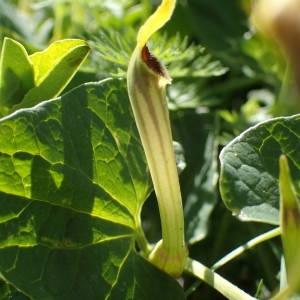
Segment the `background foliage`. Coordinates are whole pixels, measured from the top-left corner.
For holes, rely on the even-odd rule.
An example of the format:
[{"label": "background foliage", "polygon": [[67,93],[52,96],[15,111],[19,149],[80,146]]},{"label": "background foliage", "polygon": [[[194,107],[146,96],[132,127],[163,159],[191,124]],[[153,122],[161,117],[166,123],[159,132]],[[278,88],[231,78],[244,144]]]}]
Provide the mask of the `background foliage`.
[{"label": "background foliage", "polygon": [[[111,243],[118,243],[118,239],[126,239],[113,258],[120,259],[125,257],[134,278],[140,286],[145,262],[132,250],[133,230],[137,225],[137,207],[132,207],[130,211],[123,211],[121,199],[133,197],[132,186],[124,181],[127,177],[116,178],[116,183],[98,181],[93,176],[96,167],[83,165],[80,159],[91,154],[99,142],[107,146],[107,152],[98,153],[99,162],[112,159],[119,150],[110,148],[111,131],[130,148],[119,151],[124,156],[116,159],[114,168],[122,168],[124,161],[130,151],[141,151],[134,127],[124,115],[131,115],[127,102],[119,104],[118,98],[127,99],[124,80],[130,55],[134,47],[136,31],[160,1],[138,0],[77,0],[5,0],[0,2],[0,20],[1,44],[4,36],[12,38],[24,45],[29,55],[48,46],[51,42],[65,38],[80,38],[86,40],[91,48],[91,52],[83,65],[61,93],[62,97],[48,104],[40,111],[27,111],[20,115],[8,118],[1,130],[1,151],[7,155],[1,162],[1,185],[10,187],[5,180],[13,180],[16,186],[13,192],[18,207],[7,207],[7,214],[19,214],[22,210],[24,232],[35,235],[29,238],[34,242],[41,234],[46,244],[61,239],[42,227],[38,233],[31,232],[31,217],[42,226],[47,220],[39,220],[40,209],[61,217],[61,222],[65,221],[65,206],[72,207],[72,228],[69,229],[78,243],[94,243],[92,237],[80,236],[83,222],[92,232],[107,226],[97,224],[97,211],[90,217],[81,216],[77,210],[89,211],[91,207],[77,208],[76,203],[68,204],[58,195],[63,189],[72,190],[78,187],[74,178],[88,191],[92,182],[110,194],[100,197],[112,197],[115,204],[116,219],[110,220],[118,229],[107,227],[111,234],[123,232],[121,237],[117,236]],[[246,129],[273,116],[279,97],[285,66],[282,55],[255,31],[249,19],[252,4],[250,0],[179,0],[174,16],[164,29],[151,40],[150,48],[168,67],[173,83],[167,90],[174,137],[183,147],[186,166],[180,176],[186,220],[186,237],[190,246],[190,256],[210,266],[232,249],[272,227],[265,223],[277,224],[278,205],[271,201],[272,213],[259,217],[262,223],[244,222],[234,217],[221,200],[218,184],[219,176],[219,153],[223,146]],[[278,286],[277,274],[280,269],[280,240],[274,239],[243,255],[222,268],[219,273],[253,295],[258,291],[261,298],[269,296]],[[43,195],[44,186],[37,186],[33,194],[26,194],[26,178],[20,178],[18,183],[12,175],[20,160],[38,168],[45,164],[47,172],[43,173],[42,169],[35,174],[44,178],[47,186],[62,184],[62,188],[56,190],[56,198],[63,204],[56,207],[46,201],[51,195]],[[85,137],[76,136],[77,126],[84,128],[88,122],[103,122],[105,108],[97,99],[105,100],[116,87],[120,90],[116,97],[111,100],[110,109],[119,110],[117,120],[111,120],[112,128],[108,128],[108,132],[85,132]],[[160,224],[154,195],[151,194],[145,204],[142,213],[143,227],[149,240],[154,243],[160,236]],[[16,263],[25,264],[27,260],[44,259],[45,252],[39,246],[30,253],[24,249],[24,253],[7,254],[7,246],[14,247],[7,236],[6,242],[1,241],[0,263],[10,270],[8,261],[21,257]],[[187,299],[223,299],[213,289],[184,274],[184,286]],[[138,201],[145,198],[150,189],[148,178],[143,178],[143,170],[132,170],[134,180],[140,193]],[[0,289],[3,299],[26,299],[26,287],[19,293],[13,286],[3,281]],[[36,143],[37,148],[21,152],[12,141],[16,128],[27,133],[21,138],[29,144]],[[76,152],[77,161],[70,161],[61,165],[59,147],[67,147]],[[38,130],[38,137],[52,136],[57,138],[56,149],[51,149],[51,141],[42,141],[45,153],[39,149],[39,141],[34,141],[33,130]],[[273,125],[268,123],[254,130],[264,130],[264,135],[280,142],[277,132],[270,129]],[[49,254],[60,260],[77,260],[80,269],[79,252],[73,257],[66,257],[63,252],[54,251]],[[149,276],[156,278],[157,292],[162,278],[168,282],[164,275],[151,269]],[[236,213],[236,208],[248,206],[238,198],[233,204],[228,202],[224,203]],[[110,78],[99,91],[97,85],[90,84],[75,90],[81,83],[101,81]],[[181,296],[177,285],[171,280],[168,284],[174,291],[170,297]],[[140,161],[132,163],[132,167],[145,168],[143,154],[138,154]],[[33,201],[31,207],[25,206],[23,196],[47,202]],[[86,103],[73,101],[78,93],[85,93]],[[1,189],[2,200],[7,202],[11,191]],[[95,245],[85,255],[96,261]],[[127,187],[125,192],[111,187],[118,185],[117,179]],[[103,273],[103,284],[112,284],[112,279]],[[13,239],[19,246],[22,242],[23,235]],[[43,291],[37,291],[34,297],[46,297]],[[123,279],[130,280],[125,273],[120,275],[120,285]],[[71,139],[67,140],[64,130],[71,131]],[[233,193],[229,185],[222,195]],[[10,231],[21,226],[12,222]],[[106,237],[104,232],[98,232],[99,239]],[[47,278],[45,282],[53,283],[59,291],[58,285]],[[16,276],[11,270],[5,277]],[[74,174],[74,167],[80,170],[80,174]],[[83,278],[89,270],[85,269],[81,274]],[[64,182],[60,182],[62,174],[66,177]],[[135,296],[144,293],[137,289]],[[93,115],[97,108],[101,115]],[[31,274],[19,274],[19,276],[34,276]],[[121,218],[130,215],[126,222]],[[80,112],[86,108],[83,118]],[[222,176],[230,171],[223,170]],[[48,120],[49,110],[52,117]],[[242,145],[237,142],[235,147]]]}]

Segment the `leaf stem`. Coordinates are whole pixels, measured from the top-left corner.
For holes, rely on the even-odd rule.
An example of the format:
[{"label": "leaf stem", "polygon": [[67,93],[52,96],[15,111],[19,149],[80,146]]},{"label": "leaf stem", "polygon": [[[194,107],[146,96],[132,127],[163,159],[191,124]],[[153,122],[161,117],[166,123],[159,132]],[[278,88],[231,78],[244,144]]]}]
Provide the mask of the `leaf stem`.
[{"label": "leaf stem", "polygon": [[215,270],[221,267],[230,261],[237,257],[243,253],[247,250],[252,248],[261,243],[275,237],[280,235],[281,232],[280,227],[276,227],[276,228],[262,234],[250,240],[244,244],[235,249],[226,255],[218,261],[212,266],[212,270]]},{"label": "leaf stem", "polygon": [[151,247],[148,242],[143,229],[142,226],[140,217],[139,215],[139,220],[135,223],[138,224],[138,225],[136,229],[136,241],[139,248],[142,253],[147,257],[150,253],[152,248]]},{"label": "leaf stem", "polygon": [[251,296],[227,280],[221,276],[199,262],[188,257],[187,263],[185,269],[186,272],[202,280],[227,298],[231,300],[253,300],[258,299]]}]

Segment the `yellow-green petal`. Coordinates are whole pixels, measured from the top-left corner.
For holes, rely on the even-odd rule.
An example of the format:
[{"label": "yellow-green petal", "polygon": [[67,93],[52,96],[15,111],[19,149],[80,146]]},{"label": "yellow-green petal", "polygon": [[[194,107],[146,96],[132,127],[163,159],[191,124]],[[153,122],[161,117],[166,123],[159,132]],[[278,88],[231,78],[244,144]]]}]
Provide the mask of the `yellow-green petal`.
[{"label": "yellow-green petal", "polygon": [[159,7],[157,9],[147,20],[144,25],[142,25],[138,33],[137,38],[137,47],[141,50],[143,47],[147,42],[153,33],[154,33],[164,25],[171,17],[176,4],[176,0],[163,0]]}]

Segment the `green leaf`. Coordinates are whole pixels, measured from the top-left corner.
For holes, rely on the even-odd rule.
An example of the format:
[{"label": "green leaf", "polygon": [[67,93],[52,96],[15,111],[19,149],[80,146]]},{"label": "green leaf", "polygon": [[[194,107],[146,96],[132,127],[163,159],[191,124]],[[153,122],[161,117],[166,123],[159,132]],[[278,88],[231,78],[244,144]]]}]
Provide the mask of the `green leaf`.
[{"label": "green leaf", "polygon": [[29,298],[20,292],[10,285],[5,282],[1,280],[0,281],[0,299],[3,300],[9,300],[7,299],[16,300],[29,300]]},{"label": "green leaf", "polygon": [[27,54],[25,48],[21,44],[14,40],[9,38],[5,38],[2,49],[0,61],[0,115],[5,115],[11,108],[13,106],[17,104],[21,101],[28,90],[34,87],[34,72],[32,63]]},{"label": "green leaf", "polygon": [[[206,52],[204,47],[190,43],[187,37],[182,37],[178,34],[171,36],[159,34],[153,36],[149,42],[150,52],[167,66],[171,76],[174,79],[198,77],[203,78],[220,76],[226,73],[228,69]],[[126,32],[126,37],[124,40],[124,33],[113,31],[100,31],[97,37],[93,37],[94,41],[90,42],[96,50],[92,57],[94,64],[98,65],[97,72],[106,73],[112,76],[125,77],[131,52],[135,44],[135,38],[136,32],[129,28]]]},{"label": "green leaf", "polygon": [[247,30],[245,13],[242,11],[240,1],[234,0],[227,3],[223,2],[222,3],[216,0],[202,0],[204,1],[191,0],[189,6],[189,10],[193,24],[195,27],[195,32],[206,46],[216,51],[220,51],[221,52],[229,48],[233,48],[237,46],[239,40]]},{"label": "green leaf", "polygon": [[186,147],[187,168],[186,172],[189,171],[186,175],[192,182],[189,184],[184,192],[186,200],[184,208],[185,216],[186,238],[190,244],[196,243],[202,239],[207,235],[208,225],[212,211],[217,201],[217,194],[216,190],[218,177],[218,139],[217,139],[219,127],[218,122],[218,117],[208,114],[201,114],[187,113],[186,120],[181,120],[181,123],[186,122],[186,128],[190,129],[190,134],[182,133]]},{"label": "green leaf", "polygon": [[88,54],[90,49],[86,42],[81,40],[62,40],[53,43],[45,50],[29,56],[23,46],[14,40],[6,38],[1,55],[0,68],[0,77],[1,81],[0,90],[1,94],[0,103],[0,115],[4,116],[17,109],[34,106],[40,102],[58,96],[70,81]]},{"label": "green leaf", "polygon": [[291,162],[291,168],[296,188],[299,187],[300,179],[300,159],[299,155],[300,143],[300,115],[296,115],[291,117],[283,117],[270,120],[259,124],[246,131],[236,138],[223,149],[220,155],[221,166],[220,189],[223,200],[227,207],[236,215],[243,220],[252,221],[258,221],[273,224],[279,224],[279,191],[278,189],[279,179],[278,159],[283,152]]},{"label": "green leaf", "polygon": [[85,84],[59,98],[44,102],[30,109],[21,110],[0,120],[0,271],[5,281],[9,282],[32,299],[164,299],[183,299],[182,290],[176,281],[154,267],[136,252],[135,243],[141,207],[148,194],[151,187],[144,155],[135,127],[124,82],[117,80],[106,80],[99,83]]},{"label": "green leaf", "polygon": [[21,104],[15,108],[21,108],[33,106],[43,100],[50,99],[59,95],[60,93],[70,81],[90,51],[88,44],[85,41],[73,39],[75,40],[63,40],[52,43],[48,48],[43,51],[35,53],[29,57],[33,64],[35,79],[35,87],[28,91]]},{"label": "green leaf", "polygon": [[168,67],[170,74],[173,79],[188,78],[198,77],[202,78],[215,77],[220,76],[226,73],[229,70],[223,66],[220,61],[216,60],[209,54],[203,46],[194,44],[189,44],[188,37],[182,37],[178,34],[171,37],[166,35],[156,36],[150,40],[150,47],[153,51],[154,56],[159,57]]}]

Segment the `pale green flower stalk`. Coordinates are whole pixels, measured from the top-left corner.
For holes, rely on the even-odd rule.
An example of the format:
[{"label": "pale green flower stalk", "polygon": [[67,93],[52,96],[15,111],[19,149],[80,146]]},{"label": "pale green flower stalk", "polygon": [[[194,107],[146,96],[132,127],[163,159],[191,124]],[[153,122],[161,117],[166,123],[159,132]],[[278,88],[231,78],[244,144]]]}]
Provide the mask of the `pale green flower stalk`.
[{"label": "pale green flower stalk", "polygon": [[287,280],[287,287],[276,296],[275,299],[287,299],[289,294],[290,295],[295,292],[300,293],[300,277],[299,273],[300,259],[300,207],[299,202],[292,180],[286,156],[281,155],[279,162],[280,172],[279,180],[280,198],[280,218],[281,236],[285,261]]},{"label": "pale green flower stalk", "polygon": [[169,274],[175,277],[180,276],[186,263],[187,253],[184,238],[184,221],[182,203],[180,188],[172,142],[172,136],[168,111],[165,95],[165,86],[172,82],[166,70],[149,51],[146,44],[151,35],[165,24],[170,18],[175,6],[175,0],[163,0],[156,11],[139,30],[137,38],[137,45],[132,55],[129,65],[127,77],[128,90],[129,96],[137,126],[146,156],[158,203],[161,220],[162,232],[162,240],[158,242],[150,254],[149,259],[152,263]]}]

